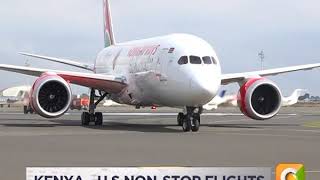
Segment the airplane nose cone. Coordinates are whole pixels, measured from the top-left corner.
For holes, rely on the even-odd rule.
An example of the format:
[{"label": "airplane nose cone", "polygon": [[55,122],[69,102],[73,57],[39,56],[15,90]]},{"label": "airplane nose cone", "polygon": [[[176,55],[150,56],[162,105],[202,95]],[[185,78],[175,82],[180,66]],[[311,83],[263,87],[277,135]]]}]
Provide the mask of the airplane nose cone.
[{"label": "airplane nose cone", "polygon": [[209,102],[216,94],[218,90],[219,86],[219,84],[212,79],[202,78],[203,79],[196,78],[198,79],[192,79],[191,82],[191,88],[193,92],[194,96],[195,99],[202,104],[205,104]]},{"label": "airplane nose cone", "polygon": [[187,106],[201,106],[206,104],[212,100],[215,96],[216,95],[221,84],[221,73],[220,66],[211,64],[211,65],[190,64],[190,66],[186,66],[185,71],[185,75],[187,78],[188,83],[188,87],[182,87],[180,88],[185,88],[184,91],[187,95],[186,101],[185,101]]}]

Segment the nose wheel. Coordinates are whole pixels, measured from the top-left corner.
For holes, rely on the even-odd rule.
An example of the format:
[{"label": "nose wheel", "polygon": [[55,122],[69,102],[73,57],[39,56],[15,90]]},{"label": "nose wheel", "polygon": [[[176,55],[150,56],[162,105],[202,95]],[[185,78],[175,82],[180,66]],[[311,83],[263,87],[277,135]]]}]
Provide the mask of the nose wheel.
[{"label": "nose wheel", "polygon": [[94,98],[96,97],[94,89],[91,89],[90,97],[89,112],[83,112],[81,118],[81,123],[83,126],[87,126],[91,123],[89,122],[94,122],[95,127],[96,126],[100,126],[103,125],[103,114],[100,112],[95,112],[96,107],[107,95],[107,93],[104,94],[100,96],[98,101],[96,102],[94,102]]},{"label": "nose wheel", "polygon": [[184,132],[188,132],[190,131],[195,132],[199,131],[200,125],[200,115],[201,113],[200,108],[196,109],[198,108],[191,107],[187,107],[187,113],[185,116],[183,113],[179,113],[177,118],[178,120],[178,124],[179,126],[181,122],[182,129]]}]

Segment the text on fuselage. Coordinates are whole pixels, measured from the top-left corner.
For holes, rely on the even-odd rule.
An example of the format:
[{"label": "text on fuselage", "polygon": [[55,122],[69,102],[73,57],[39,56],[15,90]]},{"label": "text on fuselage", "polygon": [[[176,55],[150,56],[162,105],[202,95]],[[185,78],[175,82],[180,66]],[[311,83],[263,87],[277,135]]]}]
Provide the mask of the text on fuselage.
[{"label": "text on fuselage", "polygon": [[136,56],[146,56],[153,55],[157,52],[157,48],[158,49],[160,45],[152,45],[154,46],[150,46],[136,47],[129,50],[128,55],[129,57]]}]

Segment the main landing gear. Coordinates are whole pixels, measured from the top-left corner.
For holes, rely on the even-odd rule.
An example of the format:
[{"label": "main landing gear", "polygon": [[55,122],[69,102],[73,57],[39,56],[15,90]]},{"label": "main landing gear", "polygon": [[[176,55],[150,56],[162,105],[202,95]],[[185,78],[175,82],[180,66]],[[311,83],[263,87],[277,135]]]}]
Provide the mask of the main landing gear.
[{"label": "main landing gear", "polygon": [[90,95],[89,112],[83,112],[81,118],[81,123],[83,126],[87,126],[91,123],[89,122],[95,122],[93,123],[97,126],[99,126],[103,125],[103,114],[100,112],[95,112],[96,106],[109,94],[107,93],[102,94],[104,95],[99,96],[99,98],[97,102],[94,102],[95,97],[96,97],[95,93],[95,89],[91,89]]},{"label": "main landing gear", "polygon": [[183,131],[186,132],[191,131],[196,132],[199,130],[200,124],[200,115],[202,112],[202,107],[187,107],[186,110],[186,114],[182,113],[179,113],[177,118],[177,122],[179,126],[182,126]]}]

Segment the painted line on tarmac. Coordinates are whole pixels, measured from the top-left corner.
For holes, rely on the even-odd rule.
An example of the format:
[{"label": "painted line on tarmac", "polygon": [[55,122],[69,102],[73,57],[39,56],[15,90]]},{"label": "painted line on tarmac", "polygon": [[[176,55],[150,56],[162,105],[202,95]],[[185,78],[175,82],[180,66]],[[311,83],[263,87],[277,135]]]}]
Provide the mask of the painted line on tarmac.
[{"label": "painted line on tarmac", "polygon": [[[246,132],[247,131],[252,131],[250,132],[257,131],[279,131],[296,132],[307,132],[319,134],[320,132],[320,130],[310,129],[290,129],[278,128],[277,123],[273,125],[277,126],[277,128],[275,128],[261,127],[262,126],[264,125],[262,123],[261,126],[260,125],[256,125],[253,127],[260,127],[262,128],[256,128],[258,129],[252,128],[244,128]],[[220,125],[215,123],[216,122],[231,122],[244,121],[244,119],[240,120],[236,120],[216,121],[212,123],[209,124],[212,125],[218,125],[216,126]],[[239,132],[241,132],[237,129],[230,129],[227,131]],[[252,124],[241,124],[244,126],[249,126]],[[225,127],[228,128],[232,128],[232,125],[234,124],[227,124],[231,126],[229,127]],[[302,126],[303,125],[299,126],[302,127]],[[247,122],[247,119],[246,120]]]},{"label": "painted line on tarmac", "polygon": [[26,115],[23,113],[8,113],[4,112],[6,113],[0,113],[0,115]]},{"label": "painted line on tarmac", "polygon": [[95,135],[110,135],[129,134],[133,134],[131,133],[138,134],[142,134],[145,132],[140,132],[136,131],[134,132],[124,131],[110,130],[108,131],[104,131],[96,132],[98,131],[90,132],[86,131],[80,132],[59,132],[55,131],[49,132],[0,132],[0,137],[22,137],[39,136],[76,136]]},{"label": "painted line on tarmac", "polygon": [[248,129],[248,131],[262,131],[266,130],[273,131],[284,131],[291,132],[289,131],[294,132],[307,132],[316,133],[320,133],[320,130],[314,130],[298,129],[286,129],[280,128],[282,129],[278,128],[266,128],[262,129]]},{"label": "painted line on tarmac", "polygon": [[[103,115],[110,116],[175,116],[178,114],[176,113],[136,113],[125,112],[121,113],[103,113]],[[203,113],[202,116],[244,116],[243,114],[239,113]],[[278,114],[278,116],[295,116],[298,114]],[[69,114],[64,114],[67,115],[77,115],[80,113],[67,113]]]},{"label": "painted line on tarmac", "polygon": [[233,122],[237,122],[248,121],[248,119],[240,119],[238,120],[224,120],[214,121],[211,123],[209,124],[214,125],[220,125],[215,123],[222,123]]},{"label": "painted line on tarmac", "polygon": [[[241,122],[243,121],[248,122],[253,120],[249,118],[242,118],[244,119],[230,120],[222,120],[214,121],[211,123],[210,124],[220,123],[233,122]],[[283,116],[281,117],[276,117],[273,119],[286,119],[291,118],[288,116],[296,116],[296,114],[289,114],[287,115],[283,114],[281,115],[280,113],[280,116]]]},{"label": "painted line on tarmac", "polygon": [[251,133],[253,134],[247,133],[236,133],[230,132],[232,133],[226,133],[220,132],[215,134],[226,135],[230,135],[245,136],[256,136],[271,137],[288,137],[303,138],[314,138],[314,136],[303,136],[289,135],[281,134],[283,135],[279,134],[278,135],[276,134],[263,134]]},{"label": "painted line on tarmac", "polygon": [[[175,116],[178,114],[176,113],[138,113],[125,112],[121,113],[103,113],[103,115],[116,116]],[[244,116],[243,114],[239,113],[204,113],[201,115],[206,116]],[[24,115],[26,114],[20,113],[0,113],[0,115]],[[278,114],[278,116],[295,116],[298,114]],[[82,113],[80,113],[66,113],[63,115],[78,115]]]},{"label": "painted line on tarmac", "polygon": [[[178,114],[176,113],[103,113],[103,115],[116,116],[175,116]],[[204,113],[200,115],[204,116],[241,116],[244,114],[236,113]]]}]

